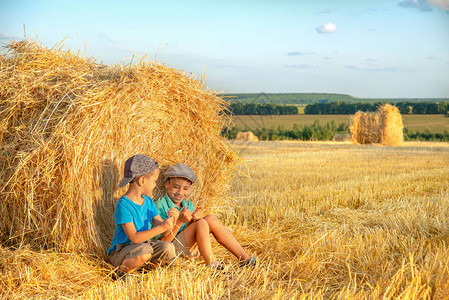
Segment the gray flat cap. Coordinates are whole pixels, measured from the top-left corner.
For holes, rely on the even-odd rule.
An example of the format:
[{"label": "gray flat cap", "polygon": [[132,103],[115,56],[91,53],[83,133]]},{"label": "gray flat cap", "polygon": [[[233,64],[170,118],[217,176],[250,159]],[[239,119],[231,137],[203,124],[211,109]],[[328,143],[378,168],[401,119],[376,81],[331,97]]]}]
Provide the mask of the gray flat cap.
[{"label": "gray flat cap", "polygon": [[126,186],[129,183],[136,177],[144,175],[150,173],[155,170],[159,167],[158,163],[153,159],[146,155],[140,154],[130,157],[125,163],[124,172],[124,176],[118,185],[119,188]]},{"label": "gray flat cap", "polygon": [[168,178],[179,177],[187,179],[194,183],[196,178],[194,173],[192,169],[185,164],[183,163],[177,163],[172,166],[166,171],[165,176],[168,180]]}]

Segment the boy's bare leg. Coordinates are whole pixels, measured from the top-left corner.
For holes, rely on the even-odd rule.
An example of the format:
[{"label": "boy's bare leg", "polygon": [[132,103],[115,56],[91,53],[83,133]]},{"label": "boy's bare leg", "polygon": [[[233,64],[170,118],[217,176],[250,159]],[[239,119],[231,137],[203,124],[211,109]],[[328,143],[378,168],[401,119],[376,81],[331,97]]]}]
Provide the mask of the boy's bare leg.
[{"label": "boy's bare leg", "polygon": [[215,260],[213,255],[211,246],[209,226],[206,220],[201,219],[195,222],[194,222],[184,229],[183,233],[185,242],[186,242],[186,246],[190,248],[196,243],[201,254],[204,259],[206,266],[210,265]]},{"label": "boy's bare leg", "polygon": [[118,270],[122,272],[127,273],[143,265],[146,261],[150,259],[152,255],[150,254],[145,254],[147,255],[143,255],[136,257],[128,258],[124,260],[118,269]]},{"label": "boy's bare leg", "polygon": [[229,231],[225,227],[219,219],[214,215],[206,215],[203,219],[207,221],[210,231],[214,236],[217,241],[234,255],[240,260],[247,260],[250,256],[246,253],[242,247]]}]

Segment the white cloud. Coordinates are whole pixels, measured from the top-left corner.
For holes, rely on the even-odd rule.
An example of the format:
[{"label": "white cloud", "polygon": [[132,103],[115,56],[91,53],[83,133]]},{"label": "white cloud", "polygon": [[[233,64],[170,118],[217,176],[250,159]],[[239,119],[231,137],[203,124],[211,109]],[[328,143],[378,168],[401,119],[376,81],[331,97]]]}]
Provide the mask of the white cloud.
[{"label": "white cloud", "polygon": [[296,56],[311,55],[316,53],[310,51],[304,50],[300,51],[298,51],[288,52],[287,55],[292,56]]},{"label": "white cloud", "polygon": [[3,40],[15,40],[20,39],[14,36],[8,35],[10,34],[0,33],[0,39]]},{"label": "white cloud", "polygon": [[351,70],[358,70],[376,72],[396,72],[401,71],[397,68],[393,67],[381,67],[373,65],[364,65],[358,64],[356,65],[346,65],[345,68]]},{"label": "white cloud", "polygon": [[319,33],[331,33],[335,32],[337,28],[336,24],[332,23],[329,23],[322,25],[316,28],[316,31]]},{"label": "white cloud", "polygon": [[406,1],[399,2],[398,5],[403,7],[406,8],[415,8],[423,12],[429,12],[433,11],[432,7],[437,7],[443,10],[448,11],[449,11],[449,0],[404,0]]},{"label": "white cloud", "polygon": [[449,0],[427,0],[428,3],[433,6],[438,7],[443,10],[448,11],[449,11]]},{"label": "white cloud", "polygon": [[104,41],[114,44],[118,44],[115,41],[110,38],[107,34],[101,32],[97,34],[98,38],[102,41]]},{"label": "white cloud", "polygon": [[425,0],[408,0],[400,2],[399,1],[398,5],[405,8],[415,8],[421,11],[426,12],[430,12],[432,11],[432,7],[427,4]]},{"label": "white cloud", "polygon": [[325,9],[317,12],[320,14],[327,14],[332,12],[333,11],[329,8],[327,8]]},{"label": "white cloud", "polygon": [[317,64],[311,63],[303,63],[305,64],[295,65],[286,65],[285,67],[291,68],[306,69],[313,68],[317,68],[318,66]]}]

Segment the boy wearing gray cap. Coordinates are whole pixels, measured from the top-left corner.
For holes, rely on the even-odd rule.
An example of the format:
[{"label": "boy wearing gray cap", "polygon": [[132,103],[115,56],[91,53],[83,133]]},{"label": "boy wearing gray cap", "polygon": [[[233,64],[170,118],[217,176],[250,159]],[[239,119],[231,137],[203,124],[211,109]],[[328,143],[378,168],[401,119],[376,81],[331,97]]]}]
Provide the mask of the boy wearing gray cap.
[{"label": "boy wearing gray cap", "polygon": [[162,234],[161,240],[166,241],[173,241],[177,254],[187,257],[198,255],[197,251],[198,249],[204,259],[206,266],[210,265],[220,270],[224,269],[215,259],[211,249],[210,233],[212,233],[217,241],[240,260],[240,266],[254,266],[256,263],[256,258],[249,256],[233,236],[215,215],[208,215],[203,217],[202,206],[194,209],[192,202],[188,200],[191,185],[195,182],[195,174],[188,166],[182,163],[178,163],[169,168],[165,174],[166,180],[165,184],[166,194],[156,201],[156,206],[163,220],[173,216],[176,221],[172,230]]},{"label": "boy wearing gray cap", "polygon": [[148,156],[139,154],[131,157],[126,161],[124,171],[124,176],[117,187],[123,187],[129,184],[128,190],[116,203],[114,216],[115,220],[115,231],[111,246],[108,251],[108,258],[112,265],[118,268],[116,273],[119,277],[123,277],[127,273],[141,266],[148,261],[152,263],[159,264],[172,260],[175,256],[175,250],[172,243],[150,239],[156,236],[172,229],[175,221],[173,217],[169,217],[164,220],[161,218],[151,197],[154,188],[160,172],[158,167],[158,163]]}]

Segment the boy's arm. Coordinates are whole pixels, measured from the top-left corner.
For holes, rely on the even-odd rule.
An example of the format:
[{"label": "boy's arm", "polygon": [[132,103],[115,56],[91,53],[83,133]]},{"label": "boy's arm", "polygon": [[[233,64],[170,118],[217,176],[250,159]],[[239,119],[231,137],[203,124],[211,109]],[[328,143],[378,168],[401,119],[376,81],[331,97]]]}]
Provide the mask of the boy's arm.
[{"label": "boy's arm", "polygon": [[[133,222],[126,223],[122,224],[123,229],[125,233],[129,239],[132,243],[139,243],[144,242],[174,227],[174,218],[170,217],[162,222],[157,226],[145,231],[137,231]],[[159,220],[162,221],[162,219]]]},{"label": "boy's arm", "polygon": [[[158,226],[164,222],[162,221],[164,221],[160,215],[154,216],[152,221],[154,225],[153,228]],[[173,217],[174,219],[174,226],[172,229],[173,232],[177,232],[182,225],[183,224],[181,224],[177,226],[177,217]],[[163,236],[167,235],[170,231],[171,230],[167,230],[161,235]],[[176,229],[174,228],[179,227]]]},{"label": "boy's arm", "polygon": [[189,225],[192,218],[190,210],[183,208],[180,213],[172,230],[167,231],[161,236],[160,240],[165,241],[173,241],[173,240],[184,223],[188,222]]},{"label": "boy's arm", "polygon": [[160,215],[158,215],[154,217],[153,218],[152,220],[153,228],[158,226],[162,224],[163,222],[163,220]]},{"label": "boy's arm", "polygon": [[168,230],[164,233],[162,235],[160,239],[160,240],[165,241],[169,241],[169,242],[173,241],[173,240],[176,236],[180,229],[183,224],[178,221],[177,221],[172,230]]}]

